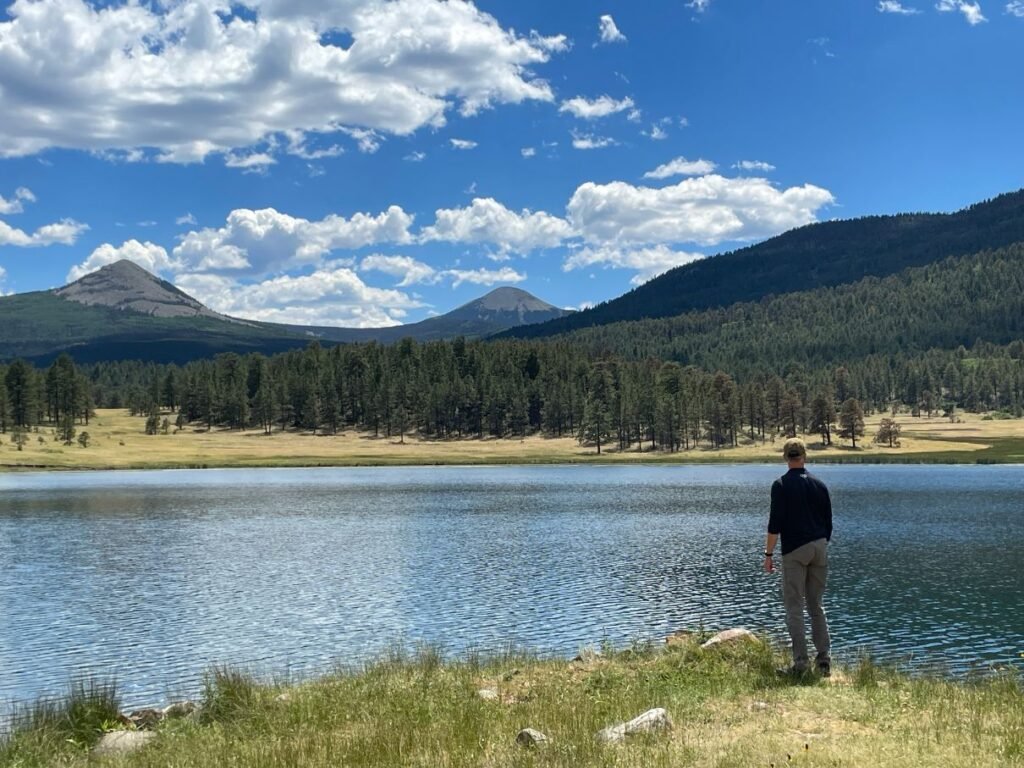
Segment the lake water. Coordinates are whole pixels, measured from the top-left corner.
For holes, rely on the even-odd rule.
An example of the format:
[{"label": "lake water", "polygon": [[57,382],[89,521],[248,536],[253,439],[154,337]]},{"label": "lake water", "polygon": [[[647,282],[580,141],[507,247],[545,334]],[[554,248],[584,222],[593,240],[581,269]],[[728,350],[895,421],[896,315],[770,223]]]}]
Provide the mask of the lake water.
[{"label": "lake water", "polygon": [[[371,657],[397,641],[440,643],[449,651],[498,649],[513,642],[547,654],[573,655],[584,645],[654,638],[681,628],[742,626],[784,638],[778,578],[761,572],[769,484],[783,466],[551,467],[228,470],[0,475],[0,700],[24,700],[61,689],[76,672],[116,673],[128,706],[159,703],[195,691],[204,669],[216,663],[242,664],[266,673],[302,675]],[[884,659],[960,673],[1024,661],[1024,466],[823,466],[814,471],[832,487],[836,519],[828,608],[837,661],[852,661],[863,648]]]}]

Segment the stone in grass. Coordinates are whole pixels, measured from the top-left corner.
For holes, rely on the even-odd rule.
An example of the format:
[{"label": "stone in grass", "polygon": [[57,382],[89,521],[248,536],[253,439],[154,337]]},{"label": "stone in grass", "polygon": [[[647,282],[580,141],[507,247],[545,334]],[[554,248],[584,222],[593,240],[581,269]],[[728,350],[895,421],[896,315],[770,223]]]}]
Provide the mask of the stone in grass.
[{"label": "stone in grass", "polygon": [[720,644],[734,642],[738,640],[745,639],[755,640],[756,637],[753,632],[744,628],[729,629],[719,633],[701,645],[701,647],[706,649]]},{"label": "stone in grass", "polygon": [[477,691],[477,696],[483,700],[488,701],[498,701],[500,697],[496,689],[490,688],[484,688]]},{"label": "stone in grass", "polygon": [[118,755],[133,752],[144,747],[157,736],[153,731],[113,731],[104,734],[93,750],[95,755],[100,756]]},{"label": "stone in grass", "polygon": [[146,708],[129,712],[127,717],[137,729],[144,730],[151,730],[155,728],[164,717],[163,711],[151,708]]},{"label": "stone in grass", "polygon": [[197,713],[197,705],[191,701],[173,702],[162,710],[162,717],[168,719],[172,719],[183,718]]},{"label": "stone in grass", "polygon": [[287,692],[283,692],[274,697],[274,701],[277,703],[287,703],[291,702],[292,698],[291,694]]},{"label": "stone in grass", "polygon": [[518,733],[516,739],[516,743],[525,747],[537,747],[545,745],[549,742],[549,738],[544,734],[532,728],[525,728]]},{"label": "stone in grass", "polygon": [[622,742],[629,736],[645,733],[652,733],[670,730],[673,722],[664,708],[654,708],[627,722],[605,728],[596,735],[598,740],[608,743],[615,743]]}]

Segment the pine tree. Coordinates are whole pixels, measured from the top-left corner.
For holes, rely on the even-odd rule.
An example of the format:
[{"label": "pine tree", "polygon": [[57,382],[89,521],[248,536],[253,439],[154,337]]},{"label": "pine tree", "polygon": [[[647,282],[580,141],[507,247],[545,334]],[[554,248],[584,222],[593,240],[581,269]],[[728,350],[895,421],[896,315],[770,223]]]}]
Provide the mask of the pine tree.
[{"label": "pine tree", "polygon": [[849,398],[842,404],[839,417],[840,429],[840,437],[851,440],[853,448],[856,448],[856,437],[864,435],[865,428],[863,407],[859,401],[853,398]]}]

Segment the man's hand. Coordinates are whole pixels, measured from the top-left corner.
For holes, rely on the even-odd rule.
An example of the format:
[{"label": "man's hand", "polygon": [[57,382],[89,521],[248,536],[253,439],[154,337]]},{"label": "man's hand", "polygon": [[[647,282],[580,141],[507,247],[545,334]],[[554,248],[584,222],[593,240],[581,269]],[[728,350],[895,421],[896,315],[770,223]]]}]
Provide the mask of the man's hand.
[{"label": "man's hand", "polygon": [[764,568],[765,572],[771,574],[774,570],[773,558],[765,556],[764,561]]}]

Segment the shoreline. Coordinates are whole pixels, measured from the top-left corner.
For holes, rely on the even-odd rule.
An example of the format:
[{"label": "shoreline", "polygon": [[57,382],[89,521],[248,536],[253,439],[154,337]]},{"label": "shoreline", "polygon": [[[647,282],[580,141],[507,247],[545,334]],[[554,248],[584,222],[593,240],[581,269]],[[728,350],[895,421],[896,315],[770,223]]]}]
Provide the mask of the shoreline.
[{"label": "shoreline", "polygon": [[785,652],[761,635],[684,631],[657,642],[584,650],[574,659],[542,657],[515,649],[489,656],[471,653],[449,658],[436,647],[395,648],[372,661],[293,682],[255,677],[239,668],[215,667],[206,673],[198,700],[122,713],[115,685],[99,680],[82,682],[62,699],[40,701],[21,710],[8,735],[0,735],[0,765],[61,765],[84,768],[110,755],[122,766],[187,765],[202,768],[225,765],[302,766],[483,765],[542,765],[560,768],[617,765],[683,765],[704,768],[726,765],[866,765],[907,768],[941,765],[1003,766],[1024,764],[1024,695],[1019,674],[997,670],[983,679],[954,680],[915,675],[862,658],[851,665],[834,667],[832,675],[779,676],[775,669],[789,662]]},{"label": "shoreline", "polygon": [[[614,443],[598,454],[594,445],[581,445],[572,437],[527,436],[520,438],[469,437],[444,439],[407,435],[404,439],[351,430],[328,436],[299,431],[227,430],[190,427],[153,435],[144,434],[145,419],[122,410],[99,410],[88,425],[77,425],[78,436],[88,432],[87,446],[62,444],[52,426],[43,426],[30,433],[20,452],[8,436],[0,435],[0,475],[28,471],[92,471],[227,468],[586,465],[629,465],[672,466],[773,463],[780,461],[781,439],[740,437],[738,445],[716,449],[703,445],[675,452],[633,447],[620,451]],[[904,423],[899,447],[888,448],[871,443],[876,424],[869,423],[855,450],[835,436],[831,446],[823,446],[820,435],[805,435],[811,464],[1024,464],[1024,419],[1002,420],[971,414],[952,422],[937,417],[909,419]]]}]

